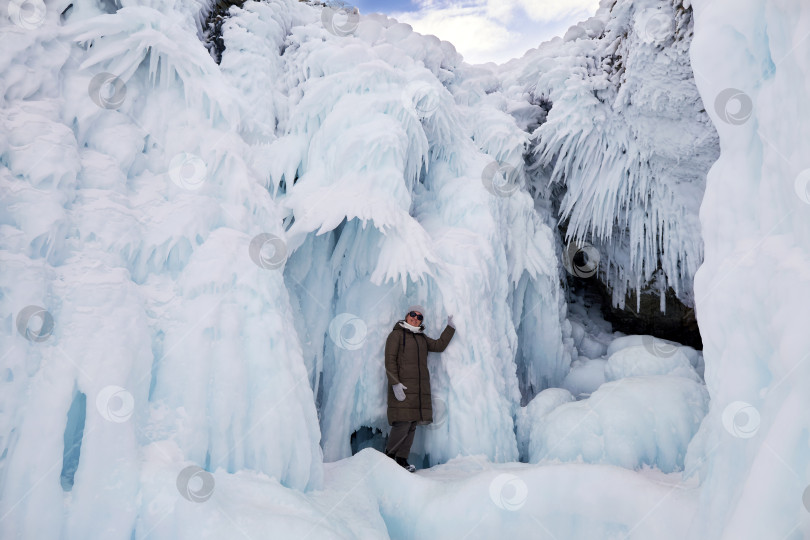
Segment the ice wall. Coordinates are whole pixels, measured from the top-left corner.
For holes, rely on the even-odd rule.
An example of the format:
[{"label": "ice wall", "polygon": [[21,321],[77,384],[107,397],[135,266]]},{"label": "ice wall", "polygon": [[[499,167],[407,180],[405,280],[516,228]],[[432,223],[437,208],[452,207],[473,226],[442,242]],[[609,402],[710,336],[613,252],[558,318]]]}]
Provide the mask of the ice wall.
[{"label": "ice wall", "polygon": [[[1,23],[0,182],[0,300],[3,316],[0,427],[0,533],[3,538],[131,538],[139,514],[141,535],[151,530],[150,470],[157,455],[169,474],[172,498],[161,499],[169,515],[186,502],[172,482],[200,478],[199,472],[251,470],[298,489],[319,486],[323,478],[318,419],[282,272],[251,260],[251,239],[260,234],[281,234],[281,212],[247,160],[249,145],[240,134],[256,117],[251,94],[234,90],[229,72],[218,70],[196,36],[196,5],[133,4],[103,14],[95,1],[49,2],[22,15],[4,3]],[[282,2],[260,7],[282,29],[298,2]],[[285,33],[267,33],[264,41],[278,49]],[[180,472],[195,466],[198,472],[186,478]],[[183,519],[181,510],[165,526]]]},{"label": "ice wall", "polygon": [[211,7],[197,2],[150,2],[48,1],[32,11],[3,4],[0,119],[0,305],[3,315],[0,370],[0,537],[85,538],[103,530],[106,538],[181,537],[182,524],[210,519],[193,502],[210,498],[214,484],[244,473],[302,491],[321,487],[324,462],[349,457],[351,432],[367,425],[387,432],[382,349],[385,337],[410,303],[426,305],[428,334],[437,335],[452,312],[458,332],[447,352],[430,360],[437,421],[412,448],[432,464],[463,454],[481,454],[496,462],[518,459],[513,420],[522,398],[566,376],[572,352],[552,232],[524,188],[523,156],[528,138],[507,111],[507,104],[465,68],[452,46],[384,17],[365,17],[349,27],[336,27],[321,8],[290,0],[247,3],[222,24],[223,54],[218,66],[202,42],[202,20]]},{"label": "ice wall", "polygon": [[[436,407],[433,426],[418,435],[411,453],[435,465],[459,454],[483,454],[495,461],[518,459],[513,418],[524,394],[565,377],[572,349],[558,277],[560,269],[550,228],[533,209],[534,203],[523,189],[523,158],[528,138],[506,111],[506,100],[479,87],[450,43],[414,33],[410,27],[383,16],[373,15],[339,23],[295,27],[284,55],[285,91],[290,97],[289,115],[279,123],[280,138],[266,147],[267,183],[286,210],[286,242],[292,254],[284,275],[294,298],[293,317],[304,340],[312,387],[319,401],[325,461],[351,456],[350,435],[365,426],[387,434],[385,374],[382,359],[384,340],[408,305],[418,302],[427,308],[427,333],[438,336],[449,313],[458,321],[455,340],[445,353],[430,357],[431,387]],[[228,62],[230,40],[242,37],[225,31],[223,65]],[[234,15],[236,26],[248,15]]]},{"label": "ice wall", "polygon": [[789,0],[733,2],[729,0],[693,1],[696,23],[691,58],[699,90],[720,136],[722,154],[709,173],[700,216],[705,244],[705,260],[695,278],[696,311],[705,347],[706,380],[711,397],[711,409],[691,447],[686,467],[698,471],[702,482],[701,500],[691,538],[806,538],[810,533],[810,493],[807,488],[810,468],[810,418],[807,411],[807,389],[810,384],[810,335],[807,331],[810,301],[810,160],[810,104],[806,98],[810,89],[810,4]]}]

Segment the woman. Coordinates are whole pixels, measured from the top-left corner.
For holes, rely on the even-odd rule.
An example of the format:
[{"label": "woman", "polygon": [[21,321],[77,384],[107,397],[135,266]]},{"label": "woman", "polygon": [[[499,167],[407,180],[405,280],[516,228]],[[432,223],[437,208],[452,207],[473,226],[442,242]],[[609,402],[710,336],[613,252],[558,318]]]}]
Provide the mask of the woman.
[{"label": "woman", "polygon": [[455,333],[452,316],[448,316],[447,325],[438,340],[431,339],[424,334],[423,314],[425,310],[419,304],[409,308],[404,320],[397,321],[387,338],[385,348],[385,366],[389,384],[387,413],[389,424],[393,426],[389,435],[385,453],[399,464],[411,472],[415,472],[415,467],[406,461],[414,438],[416,425],[430,424],[432,420],[430,381],[427,365],[427,352],[443,352]]}]

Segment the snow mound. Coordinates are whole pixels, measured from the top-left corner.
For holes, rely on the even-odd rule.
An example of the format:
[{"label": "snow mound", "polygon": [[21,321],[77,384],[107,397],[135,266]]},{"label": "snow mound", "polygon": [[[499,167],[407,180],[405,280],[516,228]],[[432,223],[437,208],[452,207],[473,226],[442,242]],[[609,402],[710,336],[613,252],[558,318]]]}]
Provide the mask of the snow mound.
[{"label": "snow mound", "polygon": [[672,341],[648,335],[630,335],[617,338],[610,342],[607,348],[606,356],[611,356],[621,350],[629,347],[642,346],[651,354],[660,358],[667,358],[676,355],[682,355],[686,357],[689,363],[696,371],[701,378],[703,377],[705,368],[702,352],[698,351],[691,347]]},{"label": "snow mound", "polygon": [[551,388],[543,390],[539,393],[531,400],[527,406],[521,407],[516,416],[516,433],[521,459],[526,459],[528,452],[528,444],[530,437],[532,425],[560,405],[574,400],[574,396],[567,390],[563,388]]},{"label": "snow mound", "polygon": [[683,377],[698,382],[703,382],[684,353],[679,348],[673,348],[665,354],[664,353],[654,354],[644,344],[621,349],[610,356],[605,366],[605,381],[614,381],[629,377],[648,375],[665,375]]},{"label": "snow mound", "polygon": [[[153,540],[174,540],[178,538],[233,538],[235,533],[248,538],[261,538],[271,529],[274,538],[307,538],[376,540],[389,539],[456,538],[460,527],[468,538],[499,538],[505,535],[531,537],[541,524],[543,532],[553,538],[624,538],[680,540],[696,510],[697,494],[693,484],[683,483],[679,474],[665,475],[647,469],[639,473],[608,465],[572,464],[541,466],[519,463],[500,464],[490,462],[480,455],[455,458],[444,464],[411,474],[376,450],[366,449],[349,458],[325,464],[323,488],[304,492],[284,486],[276,478],[248,470],[231,473],[221,469],[208,473],[183,460],[179,448],[163,441],[144,448],[145,466],[141,474],[142,496],[138,503],[137,538],[142,530]],[[176,478],[194,478],[185,491],[178,492]],[[125,531],[107,530],[111,536]]]},{"label": "snow mound", "polygon": [[529,461],[533,463],[550,460],[607,463],[633,469],[648,465],[666,472],[682,470],[687,447],[706,413],[709,399],[705,386],[689,378],[652,375],[625,378],[605,383],[586,400],[562,404],[532,424],[528,447]]},{"label": "snow mound", "polygon": [[569,391],[578,398],[589,396],[591,394],[605,382],[605,366],[607,361],[604,359],[589,359],[585,357],[581,357],[571,363],[571,370],[563,381],[561,386]]},{"label": "snow mound", "polygon": [[[345,520],[358,538],[386,538],[384,534],[373,536],[372,528],[376,528],[380,514],[391,538],[453,538],[462,537],[479,539],[539,536],[553,538],[619,538],[675,540],[684,533],[695,510],[694,484],[684,484],[678,474],[666,475],[646,470],[639,473],[607,465],[573,464],[542,466],[519,463],[491,463],[479,455],[457,458],[427,470],[408,473],[378,452],[366,448],[351,458],[326,465],[325,491],[310,496],[317,508],[336,509],[332,515]],[[354,492],[364,494],[355,501]]]}]

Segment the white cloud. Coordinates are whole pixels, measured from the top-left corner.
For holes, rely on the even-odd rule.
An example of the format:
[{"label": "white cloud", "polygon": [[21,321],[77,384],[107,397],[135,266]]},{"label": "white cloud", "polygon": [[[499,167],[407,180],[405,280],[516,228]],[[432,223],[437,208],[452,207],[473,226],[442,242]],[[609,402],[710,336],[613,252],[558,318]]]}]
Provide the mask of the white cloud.
[{"label": "white cloud", "polygon": [[592,14],[598,9],[599,0],[486,0],[486,7],[489,14],[499,20],[509,23],[517,10],[522,9],[528,17],[535,21],[558,21],[585,13]]},{"label": "white cloud", "polygon": [[451,42],[469,63],[482,63],[490,61],[501,63],[513,58],[522,56],[524,52],[557,35],[562,35],[569,26],[594,14],[600,0],[474,0],[459,4],[449,4],[444,0],[422,0],[419,10],[405,13],[391,13],[390,15],[400,21],[411,25],[418,33],[435,35],[441,39]]},{"label": "white cloud", "polygon": [[517,38],[515,34],[511,33],[506,26],[487,17],[483,9],[477,8],[450,8],[446,9],[427,10],[415,13],[392,14],[397,20],[410,24],[417,31],[423,34],[432,34],[444,40],[451,42],[465,57],[485,58],[490,52],[504,47]]}]

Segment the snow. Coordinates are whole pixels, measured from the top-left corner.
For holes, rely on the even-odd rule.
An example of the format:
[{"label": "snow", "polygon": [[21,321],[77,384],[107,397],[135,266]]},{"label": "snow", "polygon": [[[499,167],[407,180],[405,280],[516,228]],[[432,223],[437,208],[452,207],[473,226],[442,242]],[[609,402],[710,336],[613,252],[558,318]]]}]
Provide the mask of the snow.
[{"label": "snow", "polygon": [[[501,66],[471,66],[448,44],[379,14],[337,21],[334,9],[292,0],[271,0],[232,6],[222,26],[224,51],[218,65],[203,42],[212,5],[198,0],[52,1],[24,10],[15,0],[1,5],[0,142],[0,538],[208,538],[257,537],[385,538],[547,536],[562,538],[797,538],[810,529],[803,475],[810,465],[804,402],[809,294],[805,124],[785,125],[784,117],[806,118],[808,8],[787,2],[700,0],[692,11],[673,0],[604,1],[597,15],[523,57]],[[445,352],[428,356],[436,421],[418,430],[409,458],[420,469],[412,475],[371,447],[352,455],[351,434],[369,432],[372,447],[388,434],[382,344],[395,323],[414,302],[425,306],[425,332],[437,338],[452,313],[457,332]],[[706,348],[703,352],[648,335],[623,335],[567,288],[571,267],[557,225],[572,243],[593,245],[617,305],[631,288],[668,287],[695,309]]]},{"label": "snow", "polygon": [[606,381],[605,366],[607,361],[603,359],[589,359],[583,356],[572,362],[571,369],[568,374],[562,382],[561,387],[569,391],[576,397],[586,397],[592,393]]},{"label": "snow", "polygon": [[606,350],[606,355],[612,358],[617,352],[629,348],[636,348],[642,346],[646,352],[648,357],[645,366],[650,366],[650,360],[657,362],[663,362],[662,368],[670,362],[680,363],[681,358],[685,358],[688,363],[702,379],[705,369],[702,353],[689,346],[682,345],[672,341],[648,335],[632,335],[619,337],[611,341]]},{"label": "snow", "polygon": [[521,408],[516,418],[516,434],[520,455],[522,461],[528,461],[528,448],[533,428],[534,425],[550,412],[564,403],[574,401],[574,397],[571,392],[563,388],[548,388],[535,396],[527,406]]},{"label": "snow", "polygon": [[[156,539],[170,538],[227,537],[235,533],[251,538],[263,536],[269,529],[279,538],[309,537],[330,538],[399,538],[454,537],[460,533],[472,538],[491,538],[505,533],[519,534],[538,530],[557,537],[609,537],[659,538],[664,532],[674,538],[685,533],[687,524],[679,517],[694,513],[696,503],[685,486],[678,486],[676,478],[649,470],[639,474],[609,465],[556,465],[541,467],[517,463],[492,464],[477,456],[459,457],[439,466],[410,474],[380,453],[366,448],[352,458],[325,465],[324,489],[303,493],[283,486],[274,479],[248,471],[211,473],[209,484],[215,487],[203,505],[183,498],[172,484],[177,472],[168,459],[176,448],[150,448],[150,466],[143,479],[152,499],[162,503],[143,508],[141,524]],[[452,513],[458,520],[446,519]]]},{"label": "snow", "polygon": [[531,419],[528,447],[529,462],[536,463],[546,460],[574,461],[579,460],[589,463],[607,463],[633,469],[646,465],[654,466],[664,472],[682,471],[687,447],[706,413],[709,397],[705,387],[699,382],[681,376],[639,375],[608,382],[602,385],[584,400],[561,404],[546,414],[543,405],[527,412]]},{"label": "snow", "polygon": [[644,375],[665,375],[677,377],[683,377],[698,382],[703,382],[684,353],[679,349],[674,347],[668,350],[655,350],[646,345],[637,345],[624,348],[614,353],[608,358],[605,368],[606,380],[613,381],[628,377]]}]

